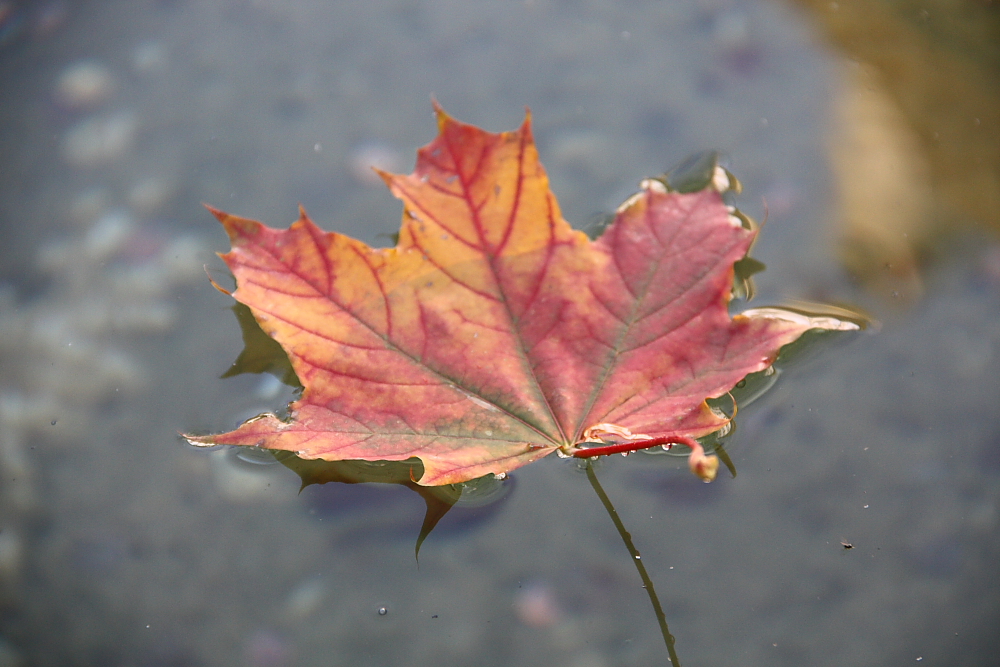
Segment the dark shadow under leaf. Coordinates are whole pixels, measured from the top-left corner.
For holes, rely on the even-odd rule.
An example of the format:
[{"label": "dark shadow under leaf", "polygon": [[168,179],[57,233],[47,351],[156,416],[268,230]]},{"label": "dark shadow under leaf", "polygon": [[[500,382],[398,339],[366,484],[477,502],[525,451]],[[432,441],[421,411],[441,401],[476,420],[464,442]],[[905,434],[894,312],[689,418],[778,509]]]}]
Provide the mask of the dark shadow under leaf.
[{"label": "dark shadow under leaf", "polygon": [[294,388],[301,388],[302,386],[285,352],[277,341],[263,331],[254,317],[249,307],[241,303],[237,302],[232,308],[240,325],[244,344],[244,348],[232,365],[221,377],[226,378],[245,373],[270,373],[287,385]]},{"label": "dark shadow under leaf", "polygon": [[415,547],[417,557],[423,542],[437,524],[462,496],[462,485],[449,485],[433,487],[422,486],[414,482],[424,473],[419,458],[400,462],[380,461],[340,461],[306,460],[287,452],[277,452],[276,457],[281,463],[300,476],[303,488],[313,484],[323,484],[334,482],[347,484],[370,483],[397,484],[407,487],[422,497],[426,504],[426,512]]}]

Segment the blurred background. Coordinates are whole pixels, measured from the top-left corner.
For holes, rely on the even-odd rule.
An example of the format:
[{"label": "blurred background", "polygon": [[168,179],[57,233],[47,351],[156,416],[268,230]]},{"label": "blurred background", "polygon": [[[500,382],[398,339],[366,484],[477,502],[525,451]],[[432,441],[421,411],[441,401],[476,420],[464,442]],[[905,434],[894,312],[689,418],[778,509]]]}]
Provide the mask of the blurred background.
[{"label": "blurred background", "polygon": [[539,150],[567,219],[577,227],[616,207],[645,176],[659,174],[695,151],[717,149],[745,187],[739,206],[766,223],[753,255],[766,263],[755,306],[798,299],[853,304],[881,323],[785,367],[775,388],[741,413],[727,446],[740,475],[703,486],[674,457],[641,455],[603,460],[597,471],[643,555],[685,665],[987,665],[1000,650],[1000,513],[1000,242],[1000,5],[990,0],[393,1],[360,3],[313,0],[0,0],[0,666],[558,665],[600,667],[667,663],[656,621],[627,553],[585,477],[572,462],[550,459],[517,471],[495,498],[471,499],[445,517],[413,559],[424,502],[402,486],[328,484],[303,490],[291,470],[230,451],[194,451],[176,433],[221,430],[287,401],[290,394],[270,375],[219,379],[243,347],[230,299],[211,288],[203,267],[224,280],[225,235],[201,203],[284,227],[302,204],[320,225],[386,246],[402,211],[369,168],[410,171],[416,148],[433,139],[432,95],[456,118],[495,131],[514,129],[530,106]]}]

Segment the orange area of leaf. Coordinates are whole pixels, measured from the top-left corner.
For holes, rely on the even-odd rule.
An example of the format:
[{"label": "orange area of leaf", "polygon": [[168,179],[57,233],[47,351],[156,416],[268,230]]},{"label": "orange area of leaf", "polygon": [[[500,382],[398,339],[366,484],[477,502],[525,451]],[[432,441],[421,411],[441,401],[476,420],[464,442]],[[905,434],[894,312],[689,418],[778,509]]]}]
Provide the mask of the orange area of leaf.
[{"label": "orange area of leaf", "polygon": [[745,255],[755,235],[730,216],[718,193],[669,194],[654,181],[624,204],[605,234],[594,243],[563,220],[533,142],[529,119],[515,132],[493,134],[455,120],[437,108],[439,136],[420,152],[412,175],[380,174],[405,207],[397,246],[380,250],[338,233],[322,232],[304,213],[285,231],[212,209],[230,236],[233,250],[222,256],[238,281],[232,296],[249,307],[264,331],[281,343],[305,389],[285,422],[270,414],[250,420],[228,434],[188,437],[191,443],[253,445],[296,452],[300,457],[330,460],[422,460],[421,485],[441,485],[510,471],[560,449],[571,454],[592,429],[640,433],[649,438],[699,438],[723,427],[727,419],[709,409],[705,399],[722,395],[747,374],[769,366],[780,348],[811,328],[853,328],[852,324],[768,309],[731,317],[727,310],[735,262]]}]

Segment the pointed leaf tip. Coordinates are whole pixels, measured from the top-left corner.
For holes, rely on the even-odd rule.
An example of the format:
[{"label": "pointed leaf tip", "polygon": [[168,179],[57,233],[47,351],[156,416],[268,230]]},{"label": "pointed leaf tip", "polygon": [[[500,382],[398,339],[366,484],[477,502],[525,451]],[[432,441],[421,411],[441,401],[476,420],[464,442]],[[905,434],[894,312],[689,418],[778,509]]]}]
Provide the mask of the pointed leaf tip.
[{"label": "pointed leaf tip", "polygon": [[443,133],[446,125],[452,118],[444,109],[442,105],[434,98],[432,98],[432,103],[434,112],[438,127],[439,134]]}]

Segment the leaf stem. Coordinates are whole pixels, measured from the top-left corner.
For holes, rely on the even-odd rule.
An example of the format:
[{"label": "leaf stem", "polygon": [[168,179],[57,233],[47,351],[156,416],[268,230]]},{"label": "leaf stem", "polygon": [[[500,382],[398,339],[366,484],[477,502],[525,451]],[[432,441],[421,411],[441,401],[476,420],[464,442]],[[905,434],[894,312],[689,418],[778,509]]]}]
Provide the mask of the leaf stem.
[{"label": "leaf stem", "polygon": [[664,613],[657,596],[652,582],[641,560],[641,556],[632,541],[630,534],[625,527],[609,498],[601,486],[593,469],[592,461],[588,460],[586,467],[587,477],[613,522],[632,558],[654,610],[663,636],[671,663],[676,667],[681,667],[674,647],[675,641],[673,635],[670,634]]},{"label": "leaf stem", "polygon": [[657,446],[663,446],[669,450],[672,445],[679,444],[685,445],[693,449],[700,447],[694,439],[684,436],[673,435],[648,439],[627,441],[615,444],[577,448],[573,450],[572,456],[578,458],[590,458],[617,453],[630,452]]}]

